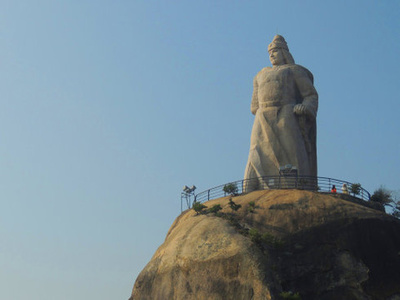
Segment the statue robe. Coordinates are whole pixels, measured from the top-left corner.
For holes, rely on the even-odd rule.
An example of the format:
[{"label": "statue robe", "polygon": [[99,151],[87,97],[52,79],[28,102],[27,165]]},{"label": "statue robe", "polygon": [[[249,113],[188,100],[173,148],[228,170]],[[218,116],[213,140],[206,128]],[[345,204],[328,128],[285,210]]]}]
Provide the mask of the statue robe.
[{"label": "statue robe", "polygon": [[[244,178],[247,179],[264,176],[279,176],[279,168],[288,164],[297,167],[298,175],[317,176],[316,129],[316,117],[318,105],[318,95],[313,85],[313,76],[308,70],[301,66],[293,64],[263,68],[254,79],[254,88],[251,106],[251,110],[255,117],[254,123],[251,135],[250,150]],[[293,111],[295,104],[304,104],[307,112],[303,115],[296,115]],[[260,181],[248,181],[245,190],[248,192],[259,188]]]}]

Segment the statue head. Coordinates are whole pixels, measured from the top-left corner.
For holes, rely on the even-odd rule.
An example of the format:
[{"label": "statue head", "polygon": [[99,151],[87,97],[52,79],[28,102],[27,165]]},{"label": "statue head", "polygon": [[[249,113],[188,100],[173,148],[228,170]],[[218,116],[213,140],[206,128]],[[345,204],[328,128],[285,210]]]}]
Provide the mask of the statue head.
[{"label": "statue head", "polygon": [[276,35],[271,43],[268,47],[268,51],[270,56],[270,60],[273,66],[288,64],[294,64],[294,60],[292,56],[289,51],[287,44],[284,38],[280,35]]}]

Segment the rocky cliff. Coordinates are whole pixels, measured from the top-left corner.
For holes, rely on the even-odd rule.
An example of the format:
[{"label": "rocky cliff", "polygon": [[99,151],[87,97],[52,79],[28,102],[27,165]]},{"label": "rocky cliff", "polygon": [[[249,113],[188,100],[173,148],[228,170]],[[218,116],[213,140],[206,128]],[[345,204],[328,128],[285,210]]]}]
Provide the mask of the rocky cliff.
[{"label": "rocky cliff", "polygon": [[[135,282],[130,300],[145,299],[313,299],[323,300],[334,299],[400,299],[400,221],[382,212],[351,201],[351,197],[345,200],[338,196],[298,190],[272,190],[268,191],[257,191],[237,197],[226,197],[206,202],[208,209],[219,204],[223,209],[215,213],[197,214],[192,210],[185,211],[175,220],[168,233],[165,242],[161,245]],[[235,211],[229,204],[229,198],[242,207]]]}]

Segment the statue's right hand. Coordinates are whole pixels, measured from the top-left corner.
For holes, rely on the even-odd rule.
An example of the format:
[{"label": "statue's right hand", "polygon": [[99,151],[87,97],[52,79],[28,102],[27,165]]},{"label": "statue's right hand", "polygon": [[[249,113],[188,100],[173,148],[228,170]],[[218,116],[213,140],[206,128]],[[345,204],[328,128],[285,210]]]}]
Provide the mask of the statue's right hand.
[{"label": "statue's right hand", "polygon": [[294,106],[293,112],[298,115],[303,115],[307,114],[307,107],[303,104],[298,104]]}]

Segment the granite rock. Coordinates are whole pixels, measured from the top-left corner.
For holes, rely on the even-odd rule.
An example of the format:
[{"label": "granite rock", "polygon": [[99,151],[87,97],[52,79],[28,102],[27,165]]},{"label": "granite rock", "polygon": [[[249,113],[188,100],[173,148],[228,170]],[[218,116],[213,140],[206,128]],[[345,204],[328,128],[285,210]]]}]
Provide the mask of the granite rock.
[{"label": "granite rock", "polygon": [[[131,300],[144,299],[280,299],[279,295],[286,291],[298,292],[303,299],[379,299],[394,300],[400,297],[400,221],[378,210],[341,198],[315,192],[296,190],[268,190],[255,192],[231,198],[235,203],[242,205],[239,210],[233,212],[228,203],[230,196],[206,202],[208,208],[220,203],[222,210],[217,214],[210,213],[197,215],[193,210],[184,211],[173,223],[164,242],[138,277],[132,291]],[[262,238],[254,238],[254,231]]]}]

